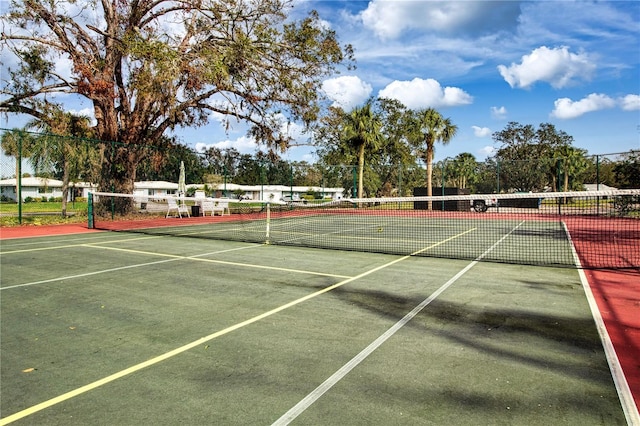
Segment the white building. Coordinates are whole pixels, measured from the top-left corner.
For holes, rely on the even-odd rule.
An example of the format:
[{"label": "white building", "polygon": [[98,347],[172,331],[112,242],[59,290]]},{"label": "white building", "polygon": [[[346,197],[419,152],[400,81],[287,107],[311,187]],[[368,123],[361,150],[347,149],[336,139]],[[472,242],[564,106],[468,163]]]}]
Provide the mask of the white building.
[{"label": "white building", "polygon": [[[231,183],[214,185],[215,197],[225,197],[236,198],[238,195],[244,199],[249,200],[280,201],[291,201],[302,200],[306,194],[311,193],[318,194],[324,198],[334,201],[344,198],[344,188],[339,188],[308,186],[265,185],[240,185]],[[203,184],[197,187],[204,188]]]},{"label": "white building", "polygon": [[584,189],[587,191],[614,191],[618,189],[607,185],[603,184],[584,184]]},{"label": "white building", "polygon": [[[264,185],[241,185],[230,183],[208,186],[214,190],[213,196],[218,198],[225,197],[234,198],[241,197],[248,200],[285,201],[292,201],[303,200],[305,195],[311,192],[322,196],[333,201],[344,198],[344,188],[337,188],[306,186]],[[62,181],[35,177],[25,177],[21,179],[23,201],[29,197],[40,200],[44,198],[49,199],[62,197]],[[135,197],[176,195],[178,188],[178,183],[163,181],[142,181],[134,183],[134,193]],[[97,192],[97,187],[91,184],[75,182],[70,184],[68,202],[80,197],[88,198],[88,192]],[[13,201],[17,201],[16,188],[16,179],[0,180],[1,195]],[[203,189],[206,185],[200,184],[189,184],[186,188]]]},{"label": "white building", "polygon": [[[44,198],[48,200],[52,198],[57,199],[61,199],[63,182],[59,180],[39,177],[24,177],[20,179],[21,189],[21,194],[23,202],[28,198],[40,200]],[[73,182],[69,184],[68,202],[80,197],[87,197],[89,192],[95,191],[95,187],[91,184],[80,182]],[[5,198],[10,200],[17,201],[16,185],[16,178],[0,180],[0,195]]]},{"label": "white building", "polygon": [[[302,200],[305,194],[311,192],[323,195],[325,199],[338,200],[343,198],[344,188],[333,188],[301,186],[269,185],[242,185],[231,183],[225,184],[207,185],[208,188],[213,190],[213,194],[207,194],[212,195],[216,198],[236,198],[240,197],[246,200],[264,200],[269,201]],[[147,182],[136,182],[134,185],[134,194],[137,197],[152,196],[175,195],[178,187],[177,183],[162,181],[151,181]],[[188,184],[187,189],[191,188],[201,190],[206,186],[202,184]]]}]

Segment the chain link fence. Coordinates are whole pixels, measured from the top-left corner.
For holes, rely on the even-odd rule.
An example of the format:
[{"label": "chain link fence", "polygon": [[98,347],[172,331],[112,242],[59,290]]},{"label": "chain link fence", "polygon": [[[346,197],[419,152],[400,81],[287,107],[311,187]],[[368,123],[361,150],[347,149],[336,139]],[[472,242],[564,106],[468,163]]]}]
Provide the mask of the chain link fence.
[{"label": "chain link fence", "polygon": [[[268,199],[275,185],[284,198],[320,199],[333,196],[339,191],[341,197],[356,197],[358,182],[358,167],[353,164],[328,164],[285,161],[276,156],[263,153],[242,154],[234,150],[211,149],[204,152],[197,152],[186,146],[162,140],[154,145],[131,145],[17,130],[0,129],[2,146],[0,160],[0,217],[3,225],[15,223],[45,223],[47,217],[77,218],[86,215],[88,193],[93,191],[120,192],[144,191],[149,195],[176,193],[181,162],[186,170],[187,195],[191,196],[198,190],[213,196],[236,198],[246,196],[248,188],[261,199]],[[586,190],[640,187],[640,151],[630,151],[625,153],[595,155],[572,158],[540,158],[515,161],[493,158],[478,163],[469,153],[432,164],[431,184],[434,196],[449,193],[451,187],[473,194]],[[423,164],[380,164],[370,160],[363,169],[363,190],[366,197],[391,197],[412,195],[416,189],[427,187],[427,167]],[[133,177],[136,183],[125,191],[113,183],[124,176]]]}]

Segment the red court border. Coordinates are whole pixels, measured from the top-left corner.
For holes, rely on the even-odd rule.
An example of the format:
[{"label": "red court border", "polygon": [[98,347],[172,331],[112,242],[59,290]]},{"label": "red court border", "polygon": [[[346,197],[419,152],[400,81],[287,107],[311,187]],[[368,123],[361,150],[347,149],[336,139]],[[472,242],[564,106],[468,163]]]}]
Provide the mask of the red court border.
[{"label": "red court border", "polygon": [[634,399],[636,406],[640,411],[640,273],[639,269],[617,270],[592,270],[586,269],[585,274],[602,318]]},{"label": "red court border", "polygon": [[88,229],[87,225],[82,223],[76,223],[74,224],[48,225],[29,225],[5,227],[0,227],[0,240],[5,239],[22,238],[63,235],[93,232],[101,232],[97,230]]},{"label": "red court border", "polygon": [[[585,274],[612,343],[634,399],[636,405],[640,411],[640,269],[606,270],[594,270],[586,269]],[[90,229],[84,224],[67,224],[59,225],[0,227],[0,240],[5,239],[77,234],[102,231]]]}]

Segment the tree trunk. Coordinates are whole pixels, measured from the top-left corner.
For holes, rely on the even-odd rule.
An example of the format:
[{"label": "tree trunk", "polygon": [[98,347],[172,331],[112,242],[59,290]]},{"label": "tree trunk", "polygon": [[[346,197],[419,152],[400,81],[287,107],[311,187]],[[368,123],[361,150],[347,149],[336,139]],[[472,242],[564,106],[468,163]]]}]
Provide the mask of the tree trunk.
[{"label": "tree trunk", "polygon": [[364,161],[365,145],[361,144],[359,149],[358,160],[358,198],[363,198],[363,181]]},{"label": "tree trunk", "polygon": [[[428,146],[426,154],[427,178],[427,194],[430,198],[432,195],[432,180],[433,164],[432,166],[433,158],[433,148]],[[433,201],[429,200],[427,206],[428,206],[428,210],[432,210],[432,202]]]},{"label": "tree trunk", "polygon": [[[141,148],[133,145],[124,145],[120,143],[110,142],[106,142],[102,164],[99,186],[99,191],[104,192],[128,194],[133,194],[134,184],[136,177],[136,170],[142,154]],[[132,199],[128,198],[118,199],[116,203],[112,204],[110,200],[105,197],[103,208],[110,209],[114,209],[118,213],[127,213],[131,211],[133,206]]]}]

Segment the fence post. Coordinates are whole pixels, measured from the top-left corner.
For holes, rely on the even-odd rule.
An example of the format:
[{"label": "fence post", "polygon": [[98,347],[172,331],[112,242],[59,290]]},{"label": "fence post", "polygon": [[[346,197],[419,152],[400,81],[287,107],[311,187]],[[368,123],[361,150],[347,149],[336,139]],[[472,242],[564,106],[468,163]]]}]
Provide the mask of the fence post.
[{"label": "fence post", "polygon": [[93,206],[93,193],[89,192],[88,195],[88,207],[87,211],[88,215],[88,229],[94,229],[94,225]]},{"label": "fence post", "polygon": [[599,168],[599,155],[596,155],[596,190],[598,190],[600,189],[600,185]]},{"label": "fence post", "polygon": [[225,198],[228,198],[227,183],[227,169],[226,164],[223,164],[223,194]]},{"label": "fence post", "polygon": [[290,197],[289,199],[292,203],[293,201],[293,192],[294,176],[294,172],[293,165],[290,165]]},{"label": "fence post", "polygon": [[[596,190],[600,190],[600,186],[599,167],[599,155],[596,155]],[[600,208],[599,210],[600,204],[600,198],[598,195],[597,200],[596,206],[596,210],[598,217],[600,214]]]},{"label": "fence post", "polygon": [[356,166],[352,166],[353,185],[352,192],[353,198],[357,198],[357,173]]},{"label": "fence post", "polygon": [[19,224],[22,224],[22,202],[23,204],[22,195],[22,142],[23,134],[21,131],[18,138],[17,166],[16,169],[17,170],[16,177],[16,185],[18,204],[18,220]]}]

